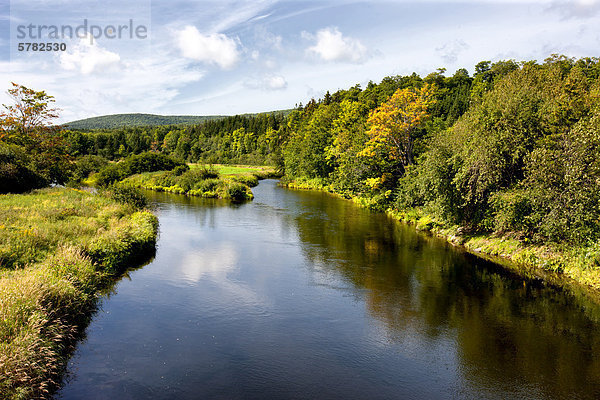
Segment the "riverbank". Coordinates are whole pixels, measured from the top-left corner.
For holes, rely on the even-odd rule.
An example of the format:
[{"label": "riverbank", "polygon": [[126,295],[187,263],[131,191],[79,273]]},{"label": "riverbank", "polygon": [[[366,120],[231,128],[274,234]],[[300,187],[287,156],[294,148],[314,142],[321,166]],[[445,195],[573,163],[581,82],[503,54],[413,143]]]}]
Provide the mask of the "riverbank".
[{"label": "riverbank", "polygon": [[[532,243],[526,238],[521,239],[517,233],[470,232],[464,227],[448,224],[434,219],[420,209],[400,210],[390,208],[385,211],[391,218],[414,226],[417,230],[431,233],[476,255],[497,257],[510,261],[512,265],[503,265],[512,271],[524,276],[538,278],[560,286],[571,283],[565,280],[571,280],[577,285],[582,285],[592,290],[600,302],[600,242],[590,246],[573,247],[554,243]],[[284,181],[283,186],[291,189],[304,190],[319,190],[344,198],[323,181],[316,179],[303,179],[298,181]],[[357,205],[368,208],[370,201],[366,198],[354,197],[350,199]]]},{"label": "riverbank", "polygon": [[253,200],[251,188],[257,186],[259,180],[278,176],[274,169],[270,167],[258,166],[201,165],[195,164],[189,164],[190,169],[186,171],[182,169],[170,171],[148,172],[130,176],[121,181],[123,184],[143,189],[198,197],[228,199],[236,201]]},{"label": "riverbank", "polygon": [[154,251],[157,235],[158,219],[146,210],[138,210],[132,205],[120,203],[107,197],[78,190],[53,188],[19,195],[0,195],[0,398],[9,399],[46,398],[57,387],[74,342],[88,323],[96,304],[98,293],[112,283],[119,274],[130,265],[148,257]]}]

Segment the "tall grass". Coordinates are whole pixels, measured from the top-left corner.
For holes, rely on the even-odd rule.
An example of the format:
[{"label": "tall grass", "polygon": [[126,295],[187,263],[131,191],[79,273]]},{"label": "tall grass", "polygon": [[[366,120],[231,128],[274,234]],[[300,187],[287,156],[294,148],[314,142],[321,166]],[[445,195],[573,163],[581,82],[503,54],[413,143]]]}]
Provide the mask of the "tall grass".
[{"label": "tall grass", "polygon": [[68,351],[77,335],[87,323],[96,303],[97,293],[135,257],[154,248],[157,232],[157,218],[147,211],[139,211],[132,205],[120,203],[105,197],[71,189],[47,189],[23,195],[0,195],[0,399],[48,398],[57,386],[68,355]]}]

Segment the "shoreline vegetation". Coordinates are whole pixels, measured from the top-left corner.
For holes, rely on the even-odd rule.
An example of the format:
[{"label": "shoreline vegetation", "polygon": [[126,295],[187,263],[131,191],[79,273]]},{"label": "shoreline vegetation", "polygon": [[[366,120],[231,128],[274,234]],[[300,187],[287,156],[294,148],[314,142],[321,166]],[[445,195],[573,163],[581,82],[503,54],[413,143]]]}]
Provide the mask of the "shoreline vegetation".
[{"label": "shoreline vegetation", "polygon": [[100,294],[114,283],[127,268],[145,260],[153,255],[158,231],[158,219],[147,210],[124,202],[123,197],[113,191],[96,194],[70,188],[52,188],[38,190],[25,194],[0,194],[0,371],[0,398],[11,399],[48,398],[59,385],[61,377],[76,340],[81,336],[96,308]]},{"label": "shoreline vegetation", "polygon": [[[563,288],[568,288],[579,293],[583,292],[595,302],[600,303],[600,272],[598,268],[600,248],[596,246],[567,246],[554,243],[532,243],[526,238],[519,237],[513,232],[502,233],[494,232],[471,232],[463,226],[449,224],[435,219],[418,208],[400,210],[390,207],[382,212],[395,220],[413,226],[416,230],[434,235],[479,257],[488,258],[497,263],[507,270],[526,278],[540,279],[549,284]],[[352,202],[360,207],[371,209],[370,204],[374,199],[359,196],[351,197],[336,191],[333,186],[318,179],[303,179],[293,180],[283,177],[279,186],[294,190],[307,190],[320,191]]]},{"label": "shoreline vegetation", "polygon": [[252,200],[254,198],[251,188],[256,186],[261,179],[281,177],[274,168],[265,166],[225,165],[211,165],[191,164],[188,166],[180,167],[170,171],[147,172],[130,176],[121,181],[120,184],[141,189],[208,198],[217,198],[238,201]]}]

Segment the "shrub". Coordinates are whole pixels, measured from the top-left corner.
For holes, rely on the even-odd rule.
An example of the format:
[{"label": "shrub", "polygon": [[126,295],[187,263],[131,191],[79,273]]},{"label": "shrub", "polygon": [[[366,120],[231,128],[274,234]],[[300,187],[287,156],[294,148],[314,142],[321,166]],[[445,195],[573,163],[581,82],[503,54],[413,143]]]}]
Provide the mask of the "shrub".
[{"label": "shrub", "polygon": [[21,193],[35,188],[39,188],[48,185],[47,180],[32,170],[29,166],[29,157],[17,146],[0,143],[0,193]]},{"label": "shrub", "polygon": [[163,154],[150,152],[146,152],[138,155],[134,155],[127,158],[116,164],[112,164],[103,169],[98,175],[97,184],[100,186],[107,186],[114,182],[119,181],[128,176],[145,172],[150,172],[166,170],[172,170],[177,167],[182,166],[187,166],[183,163]]},{"label": "shrub", "polygon": [[115,182],[119,181],[123,179],[128,175],[125,169],[119,164],[111,164],[106,167],[99,172],[97,176],[96,181],[98,186],[107,186]]},{"label": "shrub", "polygon": [[134,187],[115,183],[110,186],[106,191],[108,197],[120,203],[125,204],[131,205],[134,209],[142,209],[146,207],[148,202],[146,196],[138,189]]},{"label": "shrub", "polygon": [[498,231],[525,231],[533,227],[530,224],[532,208],[532,204],[526,193],[516,190],[504,192],[498,192],[491,196],[490,202],[493,216],[491,221],[488,224],[488,228]]},{"label": "shrub", "polygon": [[211,165],[207,166],[206,165],[195,168],[193,171],[198,175],[199,179],[207,179],[218,178],[219,174],[215,167]]},{"label": "shrub", "polygon": [[106,158],[96,155],[85,155],[76,161],[75,166],[72,177],[72,181],[79,182],[86,178],[93,172],[99,172],[108,165],[108,161]]},{"label": "shrub", "polygon": [[186,164],[161,153],[147,152],[135,155],[129,157],[124,160],[124,167],[127,171],[127,175],[131,175],[144,172],[151,172],[165,170],[172,170],[179,166],[187,166]]},{"label": "shrub", "polygon": [[179,176],[190,170],[189,166],[185,165],[180,165],[176,167],[171,171],[174,176]]},{"label": "shrub", "polygon": [[236,201],[240,201],[252,199],[252,194],[244,184],[237,182],[228,182],[226,185],[225,194],[222,198],[227,198]]},{"label": "shrub", "polygon": [[205,180],[210,179],[216,178],[212,173],[208,173],[202,169],[193,169],[186,172],[177,179],[177,184],[187,191],[193,188],[196,188],[197,183]]},{"label": "shrub", "polygon": [[254,175],[242,175],[232,178],[236,181],[244,184],[250,187],[254,187],[258,185],[258,177]]},{"label": "shrub", "polygon": [[217,179],[207,179],[202,181],[198,182],[194,185],[194,189],[197,189],[202,191],[203,192],[210,192],[215,191],[220,181]]}]

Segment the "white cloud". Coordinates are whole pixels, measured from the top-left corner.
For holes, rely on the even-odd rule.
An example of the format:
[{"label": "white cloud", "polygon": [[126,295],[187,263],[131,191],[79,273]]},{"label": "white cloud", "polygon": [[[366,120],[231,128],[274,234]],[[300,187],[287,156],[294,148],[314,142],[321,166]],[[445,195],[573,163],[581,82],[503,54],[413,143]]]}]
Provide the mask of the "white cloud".
[{"label": "white cloud", "polygon": [[195,26],[187,25],[183,30],[176,32],[176,36],[177,44],[184,57],[210,64],[215,64],[225,69],[229,69],[236,65],[240,57],[237,41],[223,34],[217,33],[206,34],[201,34]]},{"label": "white cloud", "polygon": [[266,75],[260,78],[248,80],[243,84],[247,87],[252,89],[275,90],[282,90],[287,88],[288,84],[284,77],[280,75]]},{"label": "white cloud", "polygon": [[98,115],[133,112],[159,112],[181,93],[181,90],[202,78],[203,72],[189,67],[187,60],[169,57],[166,54],[164,58],[152,57],[134,57],[130,59],[122,59],[116,67],[111,68],[111,73],[98,73],[82,74],[79,66],[71,70],[60,68],[60,61],[58,57],[43,63],[31,61],[27,59],[0,63],[0,103],[6,102],[7,98],[1,96],[2,92],[9,87],[11,80],[36,90],[43,90],[56,97],[56,106],[62,109],[60,123]]},{"label": "white cloud", "polygon": [[105,49],[92,42],[89,38],[82,38],[73,46],[70,47],[73,49],[60,54],[60,63],[63,68],[67,70],[78,70],[83,74],[89,74],[95,72],[102,72],[119,63],[121,59],[118,54]]},{"label": "white cloud", "polygon": [[287,83],[283,76],[272,76],[265,79],[265,83],[267,88],[271,90],[279,90],[284,89],[287,87]]},{"label": "white cloud", "polygon": [[270,32],[263,26],[259,25],[254,28],[254,41],[255,45],[259,46],[265,49],[281,51],[282,49],[282,43],[283,39],[282,36],[274,34]]},{"label": "white cloud", "polygon": [[314,35],[303,32],[303,37],[317,41],[315,44],[307,49],[308,53],[316,55],[326,61],[340,62],[361,63],[365,62],[369,57],[368,49],[358,40],[350,37],[344,37],[337,27],[331,27],[320,30]]},{"label": "white cloud", "polygon": [[273,69],[277,68],[278,65],[276,61],[272,60],[267,60],[265,61],[264,62],[264,67],[268,69]]},{"label": "white cloud", "polygon": [[204,278],[225,282],[227,279],[228,274],[236,270],[238,266],[239,258],[236,248],[232,243],[224,242],[214,247],[201,251],[191,252],[184,254],[178,267],[183,276],[190,281],[194,282],[198,282]]},{"label": "white cloud", "polygon": [[454,64],[458,59],[459,54],[463,52],[469,48],[468,44],[460,39],[458,39],[451,42],[448,42],[441,46],[436,48],[435,50],[446,63],[450,64]]},{"label": "white cloud", "polygon": [[566,19],[572,18],[579,19],[587,19],[596,16],[600,10],[600,1],[596,0],[577,0],[573,1],[557,0],[552,2],[549,8],[551,10],[556,10]]}]

